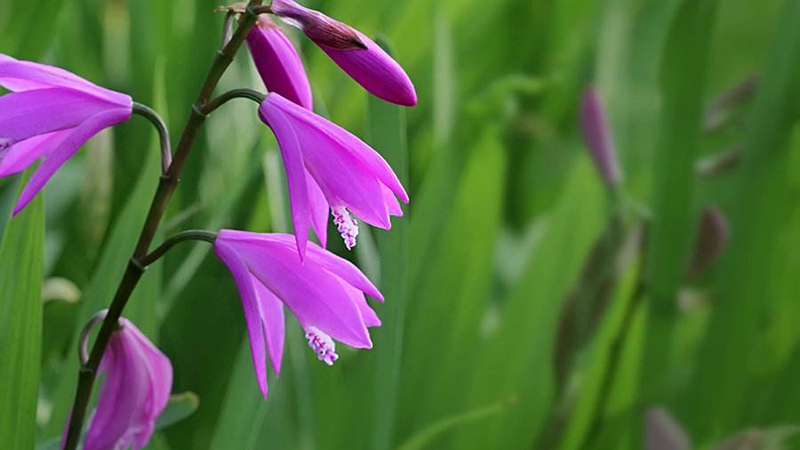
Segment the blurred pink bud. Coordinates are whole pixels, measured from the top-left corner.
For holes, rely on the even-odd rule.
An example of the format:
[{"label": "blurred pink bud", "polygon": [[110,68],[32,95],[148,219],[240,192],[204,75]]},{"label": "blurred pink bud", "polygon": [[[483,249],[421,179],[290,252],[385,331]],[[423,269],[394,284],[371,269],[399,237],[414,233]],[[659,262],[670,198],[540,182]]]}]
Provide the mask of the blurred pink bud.
[{"label": "blurred pink bud", "polygon": [[723,252],[729,239],[729,223],[723,214],[717,207],[707,207],[703,210],[695,241],[694,249],[687,268],[687,276],[692,279],[696,279],[702,276],[719,258]]},{"label": "blurred pink bud", "polygon": [[412,82],[401,66],[371,39],[349,26],[330,18],[318,11],[303,7],[291,0],[273,0],[271,8],[275,14],[301,29],[313,41],[343,70],[352,78],[373,95],[390,102],[411,107],[417,103],[417,96]]},{"label": "blurred pink bud", "polygon": [[593,86],[588,86],[583,96],[580,113],[580,125],[585,143],[597,168],[605,182],[610,186],[614,186],[620,183],[622,179],[622,173],[620,168],[616,151],[611,134],[610,128],[601,99]]},{"label": "blurred pink bud", "polygon": [[651,408],[646,412],[645,423],[645,450],[689,450],[691,447],[690,441],[683,428],[664,408],[658,407]]},{"label": "blurred pink bud", "polygon": [[[84,450],[110,450],[128,448],[138,449],[145,446],[153,434],[156,421],[168,403],[172,386],[173,372],[169,359],[152,344],[143,333],[128,320],[121,318],[119,321],[120,329],[111,336],[108,347],[100,364],[100,371],[106,374],[98,398],[96,410],[92,416],[85,439]],[[68,420],[64,437],[69,426]]]},{"label": "blurred pink bud", "polygon": [[268,91],[277,93],[289,100],[309,110],[313,110],[313,100],[310,84],[300,57],[289,39],[267,15],[261,15],[247,38],[248,47],[257,69]]}]

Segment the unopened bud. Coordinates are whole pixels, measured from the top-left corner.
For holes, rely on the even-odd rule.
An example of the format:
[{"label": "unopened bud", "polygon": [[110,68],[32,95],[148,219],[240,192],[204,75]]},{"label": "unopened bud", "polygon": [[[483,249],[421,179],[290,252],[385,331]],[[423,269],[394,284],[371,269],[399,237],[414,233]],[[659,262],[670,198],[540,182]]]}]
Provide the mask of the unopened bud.
[{"label": "unopened bud", "polygon": [[583,96],[580,113],[580,125],[585,143],[595,164],[603,179],[610,186],[616,186],[622,179],[622,174],[608,121],[600,97],[593,86],[589,86]]},{"label": "unopened bud", "polygon": [[690,441],[683,428],[664,408],[658,407],[649,409],[646,413],[645,422],[645,450],[689,450],[691,446]]},{"label": "unopened bud", "polygon": [[299,28],[313,41],[317,44],[332,49],[342,51],[359,49],[365,51],[367,47],[362,41],[359,35],[354,29],[319,12],[302,6],[290,0],[274,0],[271,7],[272,11],[281,18],[289,21]]},{"label": "unopened bud", "polygon": [[718,208],[711,206],[704,209],[702,213],[695,240],[694,249],[686,271],[687,277],[695,280],[699,278],[719,259],[727,244],[729,237],[729,225],[727,220],[723,214]]}]

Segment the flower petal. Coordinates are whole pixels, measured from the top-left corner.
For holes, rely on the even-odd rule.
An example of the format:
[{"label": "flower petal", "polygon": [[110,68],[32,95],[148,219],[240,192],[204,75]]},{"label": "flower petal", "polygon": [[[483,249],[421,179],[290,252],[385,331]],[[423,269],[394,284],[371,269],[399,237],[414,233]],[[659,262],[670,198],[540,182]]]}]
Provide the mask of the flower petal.
[{"label": "flower petal", "polygon": [[239,255],[236,250],[218,238],[214,245],[214,252],[228,268],[235,281],[240,294],[251,348],[251,354],[258,384],[265,399],[268,391],[265,354],[265,342],[264,329],[261,323],[262,312],[259,306],[258,297],[252,278],[245,262]]},{"label": "flower petal", "polygon": [[248,47],[257,69],[269,92],[276,92],[291,101],[309,110],[313,110],[313,99],[310,84],[300,57],[289,39],[267,15],[260,15],[257,23],[250,32],[247,38]]},{"label": "flower petal", "polygon": [[252,282],[255,289],[256,295],[258,300],[264,334],[266,337],[271,363],[277,375],[280,373],[284,346],[285,330],[285,322],[283,304],[280,299],[261,283],[255,276],[251,275]]},{"label": "flower petal", "polygon": [[52,87],[65,87],[85,92],[93,96],[113,103],[118,106],[130,108],[132,104],[132,99],[126,95],[100,87],[65,70],[56,67],[25,61],[20,61],[6,55],[0,54],[0,85],[12,91],[18,92],[36,89],[42,89]]},{"label": "flower petal", "polygon": [[23,171],[41,157],[49,155],[73,130],[67,129],[32,137],[14,144],[7,152],[4,156],[0,157],[0,177],[8,176]]},{"label": "flower petal", "polygon": [[[306,171],[303,161],[303,155],[300,139],[291,123],[283,112],[279,109],[269,107],[269,103],[265,101],[259,109],[259,114],[264,122],[268,124],[273,131],[279,144],[284,163],[289,191],[293,226],[298,250],[301,261],[304,257],[308,239],[308,231],[310,224],[310,207],[308,195],[309,191],[306,182]],[[298,108],[303,109],[288,100],[284,100]]]},{"label": "flower petal", "polygon": [[131,111],[119,108],[104,111],[91,117],[72,130],[69,135],[65,137],[38,168],[29,181],[22,192],[14,210],[15,215],[23,209],[43,187],[57,169],[79,149],[86,141],[105,128],[122,122],[129,119]]},{"label": "flower petal", "polygon": [[322,247],[325,249],[327,241],[327,234],[328,218],[330,206],[320,187],[310,174],[306,170],[306,180],[308,188],[308,192],[310,207],[311,221],[313,229],[319,240]]},{"label": "flower petal", "polygon": [[[38,135],[55,131],[76,127],[89,118],[110,110],[125,110],[115,105],[91,96],[83,92],[71,89],[61,88],[51,88],[13,93],[0,97],[0,139],[10,140],[12,144],[19,141]],[[131,111],[127,109],[129,117]]]},{"label": "flower petal", "polygon": [[[350,285],[383,302],[384,297],[369,279],[351,262],[312,243],[308,247],[307,257],[310,263],[318,266],[333,274]],[[219,235],[229,242],[237,242],[268,246],[278,244],[290,249],[296,247],[290,235],[275,233],[257,233],[233,230],[222,230]]]},{"label": "flower petal", "polygon": [[[335,339],[357,348],[372,348],[370,338],[358,307],[350,298],[337,278],[319,266],[308,261],[304,264],[294,257],[295,249],[284,245],[261,242],[256,245],[244,241],[225,240],[246,262],[250,272],[254,275],[289,307],[304,327],[315,326]],[[225,230],[219,233],[218,241],[226,238]]]}]

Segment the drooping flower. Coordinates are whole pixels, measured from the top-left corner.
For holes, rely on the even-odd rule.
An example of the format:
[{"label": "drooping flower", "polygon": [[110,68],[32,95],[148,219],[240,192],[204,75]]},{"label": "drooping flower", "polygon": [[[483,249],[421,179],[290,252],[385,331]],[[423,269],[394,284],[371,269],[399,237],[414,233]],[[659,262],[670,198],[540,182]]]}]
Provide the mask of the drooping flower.
[{"label": "drooping flower", "polygon": [[56,170],[88,140],[103,129],[128,120],[132,113],[132,100],[129,96],[97,86],[71,73],[55,67],[18,60],[0,53],[0,85],[13,92],[0,97],[0,177],[8,176],[22,171],[39,159],[45,158],[25,187],[14,209],[14,215],[22,210],[43,187]]},{"label": "drooping flower", "polygon": [[266,15],[262,14],[248,36],[247,41],[250,52],[258,71],[268,90],[279,94],[289,100],[309,110],[313,110],[313,100],[310,85],[300,57],[289,39],[273,21]]},{"label": "drooping flower", "polygon": [[580,124],[584,140],[594,162],[604,181],[610,186],[616,186],[622,179],[622,172],[620,168],[616,150],[601,99],[593,86],[589,86],[586,90],[582,100],[580,114]]},{"label": "drooping flower", "polygon": [[380,320],[367,302],[364,293],[383,302],[382,294],[353,264],[311,243],[304,263],[298,258],[295,240],[288,234],[265,234],[221,229],[214,245],[214,252],[228,268],[235,279],[241,297],[258,384],[265,398],[267,394],[266,357],[267,349],[274,372],[280,373],[284,342],[285,323],[283,305],[289,308],[305,331],[309,345],[320,360],[330,366],[337,358],[334,340],[356,348],[371,348],[372,344],[367,328],[381,325]]},{"label": "drooping flower", "polygon": [[319,12],[302,6],[291,0],[273,0],[271,8],[274,13],[299,28],[314,42],[343,70],[352,78],[373,95],[390,102],[410,107],[417,103],[417,97],[413,84],[401,66],[378,45],[365,35],[345,24],[337,21]]},{"label": "drooping flower", "polygon": [[170,360],[150,342],[143,333],[128,320],[121,318],[119,322],[120,328],[112,335],[100,365],[100,371],[106,374],[98,399],[96,409],[92,416],[84,443],[84,450],[99,450],[138,449],[144,447],[152,436],[156,420],[164,409],[169,399],[172,385],[173,373]]},{"label": "drooping flower", "polygon": [[329,121],[289,101],[275,93],[269,93],[259,109],[259,116],[273,131],[279,143],[284,163],[289,188],[292,218],[298,249],[302,259],[305,253],[309,226],[313,228],[324,248],[326,243],[327,214],[329,209],[348,249],[355,245],[358,227],[352,213],[371,225],[385,229],[391,228],[390,216],[402,216],[403,212],[395,196],[408,203],[409,199],[401,183],[386,161],[374,150],[358,138]]}]

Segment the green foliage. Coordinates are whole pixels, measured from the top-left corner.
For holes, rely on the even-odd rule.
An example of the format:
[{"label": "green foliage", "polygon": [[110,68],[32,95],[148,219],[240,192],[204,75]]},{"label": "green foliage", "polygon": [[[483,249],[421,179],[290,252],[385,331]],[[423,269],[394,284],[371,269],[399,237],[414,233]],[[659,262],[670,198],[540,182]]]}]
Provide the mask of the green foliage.
[{"label": "green foliage", "polygon": [[[270,374],[267,400],[256,386],[238,293],[232,280],[205,243],[183,244],[147,272],[125,312],[171,359],[175,373],[174,392],[195,392],[201,402],[184,401],[180,421],[157,433],[149,449],[373,449],[476,448],[641,449],[643,412],[654,403],[664,405],[687,429],[697,448],[711,448],[724,438],[752,430],[787,429],[800,423],[800,326],[799,277],[800,199],[800,7],[796,0],[533,0],[351,1],[309,0],[303,2],[388,43],[415,83],[421,103],[413,108],[396,107],[366,94],[302,34],[286,28],[303,55],[319,111],[373,145],[389,162],[410,192],[411,202],[389,231],[363,228],[362,248],[347,254],[331,226],[329,247],[367,270],[386,297],[386,304],[372,303],[384,325],[371,331],[375,347],[367,352],[338,347],[341,358],[332,369],[321,365],[306,346],[298,323],[287,321],[286,354],[280,376]],[[0,435],[9,448],[30,448],[59,437],[71,403],[77,375],[76,334],[87,318],[109,304],[134,245],[156,185],[159,167],[152,127],[136,117],[86,145],[49,184],[45,194],[15,219],[7,219],[22,177],[0,179]],[[0,0],[0,52],[58,65],[155,107],[168,120],[175,142],[218,44],[222,20],[211,0],[109,2]],[[284,174],[274,140],[257,118],[252,102],[232,102],[207,119],[156,241],[182,229],[219,227],[289,232]],[[576,109],[587,84],[595,84],[605,103],[625,175],[622,197],[608,196],[581,144]],[[731,238],[721,260],[699,279],[688,280],[683,272],[693,249],[698,210],[715,204],[731,221]],[[642,222],[645,236],[629,266],[614,268],[612,280],[588,274],[614,219],[627,231]],[[706,127],[710,102],[754,75],[759,79],[755,93],[728,109],[721,127]],[[712,176],[696,177],[697,161],[729,148],[743,148],[740,163]],[[219,87],[263,87],[244,50]],[[41,303],[42,281],[68,279],[81,295],[76,303]],[[790,436],[781,446],[797,449],[798,439]],[[564,324],[578,310],[580,327]]]}]

